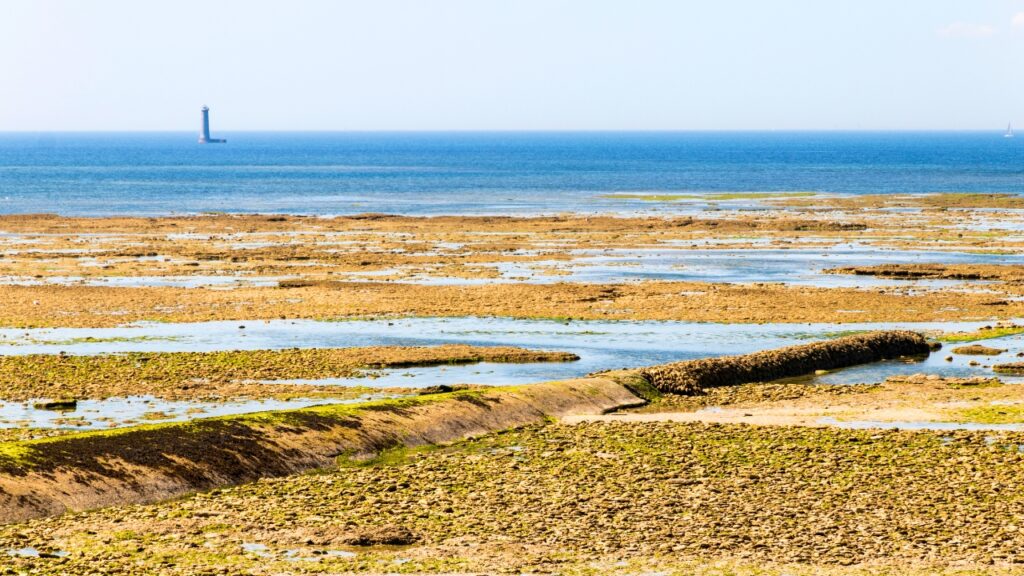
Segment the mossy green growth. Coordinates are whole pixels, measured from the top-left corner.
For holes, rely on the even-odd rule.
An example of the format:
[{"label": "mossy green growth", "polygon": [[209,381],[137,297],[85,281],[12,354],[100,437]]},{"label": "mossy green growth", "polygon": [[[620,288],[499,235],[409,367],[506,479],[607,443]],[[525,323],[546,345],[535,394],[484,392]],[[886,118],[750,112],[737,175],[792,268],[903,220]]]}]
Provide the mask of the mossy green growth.
[{"label": "mossy green growth", "polygon": [[985,327],[974,331],[945,333],[935,337],[938,341],[950,343],[966,342],[991,339],[1020,334],[1024,333],[1024,326],[1012,325],[1014,326],[1005,326]]},{"label": "mossy green growth", "polygon": [[438,445],[423,445],[413,447],[399,446],[381,451],[367,457],[356,454],[345,454],[337,457],[336,464],[338,468],[352,468],[398,466],[408,462],[414,457],[438,449]]},{"label": "mossy green growth", "polygon": [[[482,573],[639,574],[766,575],[1012,574],[1012,564],[1002,573],[998,558],[1012,558],[1019,544],[1011,535],[992,537],[1011,523],[1021,503],[1021,434],[1007,434],[1005,443],[989,444],[985,433],[964,433],[948,439],[945,433],[797,427],[618,422],[526,427],[455,443],[404,459],[410,453],[396,450],[377,466],[347,468],[249,484],[146,507],[118,507],[7,527],[0,539],[41,548],[52,543],[55,532],[71,555],[66,561],[14,559],[26,572],[75,576],[97,573],[212,573]],[[355,556],[333,558],[323,552],[342,543],[325,539],[346,529],[387,525],[406,528],[420,539],[410,547],[360,546]],[[966,547],[987,552],[977,561],[994,570],[973,571],[906,568],[903,562],[954,562]],[[908,558],[904,541],[879,552],[878,542],[890,542],[893,522],[929,520],[930,524],[906,534],[918,555]],[[884,511],[893,521],[865,522],[863,509]],[[700,555],[664,551],[665,540]],[[264,544],[266,550],[255,554],[241,548],[244,542]],[[822,558],[808,564],[807,549],[821,550]],[[830,514],[830,531],[819,530],[822,514]],[[976,531],[957,528],[964,521],[980,525]],[[296,542],[307,535],[318,540],[308,546]],[[192,518],[184,531],[175,517]],[[126,527],[139,534],[119,539]],[[857,507],[850,506],[850,494],[858,494]]]},{"label": "mossy green growth", "polygon": [[952,421],[964,423],[997,424],[1017,424],[1024,423],[1024,405],[987,405],[961,409],[950,409],[944,412]]},{"label": "mossy green growth", "polygon": [[[297,426],[308,424],[310,416],[325,420],[344,421],[356,416],[377,412],[400,412],[406,409],[438,402],[454,398],[477,398],[485,393],[479,389],[445,393],[377,400],[363,403],[329,404],[290,410],[268,411],[206,418],[185,422],[168,422],[147,424],[107,430],[92,430],[72,433],[54,437],[0,443],[0,466],[5,465],[29,468],[44,464],[40,459],[43,449],[56,443],[88,439],[107,440],[123,436],[170,429],[179,429],[182,435],[193,433],[214,431],[221,427],[232,425],[260,427]],[[488,389],[486,393],[492,394],[496,391],[509,392],[520,390],[525,386],[509,386]]]},{"label": "mossy green growth", "polygon": [[[226,423],[248,423],[262,425],[293,424],[301,422],[304,415],[313,414],[325,418],[350,416],[370,411],[398,410],[415,406],[427,404],[458,396],[469,396],[480,395],[480,391],[470,390],[428,395],[375,400],[368,402],[327,404],[289,410],[277,410],[203,418],[185,422],[170,422],[147,424],[107,430],[91,430],[50,438],[42,438],[16,443],[26,445],[38,445],[72,439],[91,438],[108,438],[145,431],[168,428],[195,429],[215,426]],[[508,387],[491,389],[507,390],[520,387]]]},{"label": "mossy green growth", "polygon": [[625,370],[607,373],[600,375],[610,378],[617,383],[621,385],[640,398],[648,402],[653,402],[662,396],[662,393],[653,386],[649,380],[636,370]]},{"label": "mossy green growth", "polygon": [[964,192],[942,192],[931,194],[924,194],[925,198],[931,197],[935,204],[948,207],[971,208],[990,208],[994,207],[1013,208],[1020,208],[1024,203],[1018,195],[1006,193]]},{"label": "mossy green growth", "polygon": [[32,464],[34,453],[33,449],[24,442],[4,442],[0,444],[0,464],[6,464],[20,466],[27,466]]}]

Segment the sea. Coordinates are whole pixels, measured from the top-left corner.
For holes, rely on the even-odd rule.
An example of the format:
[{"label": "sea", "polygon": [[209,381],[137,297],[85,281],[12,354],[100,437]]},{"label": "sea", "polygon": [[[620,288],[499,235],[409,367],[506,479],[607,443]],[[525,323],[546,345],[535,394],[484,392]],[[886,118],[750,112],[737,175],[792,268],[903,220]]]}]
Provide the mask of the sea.
[{"label": "sea", "polygon": [[490,215],[580,213],[663,213],[692,209],[692,202],[673,201],[665,196],[760,192],[782,193],[887,194],[942,192],[995,192],[1024,194],[1024,138],[1008,139],[996,132],[521,132],[402,133],[330,132],[234,132],[216,134],[228,143],[199,145],[194,132],[130,133],[0,133],[0,213],[57,213],[65,215],[155,215],[217,212],[334,215],[377,213],[416,215],[457,214]]}]

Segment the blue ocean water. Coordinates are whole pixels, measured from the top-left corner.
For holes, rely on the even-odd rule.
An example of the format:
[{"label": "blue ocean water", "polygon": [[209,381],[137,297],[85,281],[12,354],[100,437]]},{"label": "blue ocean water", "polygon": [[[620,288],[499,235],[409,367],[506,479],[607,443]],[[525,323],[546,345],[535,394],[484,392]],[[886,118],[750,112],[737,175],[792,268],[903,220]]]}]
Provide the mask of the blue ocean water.
[{"label": "blue ocean water", "polygon": [[371,212],[411,214],[526,214],[566,212],[621,212],[685,210],[685,206],[602,197],[610,193],[679,193],[769,191],[815,191],[835,193],[990,192],[1024,193],[1024,138],[1006,139],[999,133],[785,133],[221,133],[228,144],[198,146],[195,133],[175,133],[94,133],[0,134],[0,213],[52,212],[75,215],[194,213],[203,211],[344,214]]}]

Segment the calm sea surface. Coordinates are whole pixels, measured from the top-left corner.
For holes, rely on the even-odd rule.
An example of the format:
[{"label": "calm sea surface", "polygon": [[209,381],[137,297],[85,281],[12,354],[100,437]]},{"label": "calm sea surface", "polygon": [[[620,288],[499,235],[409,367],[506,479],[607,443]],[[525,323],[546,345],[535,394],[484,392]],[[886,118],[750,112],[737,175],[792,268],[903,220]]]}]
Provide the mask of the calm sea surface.
[{"label": "calm sea surface", "polygon": [[207,211],[342,214],[373,212],[412,214],[528,214],[570,211],[593,212],[686,211],[686,203],[670,204],[601,197],[613,193],[678,193],[770,191],[813,191],[843,193],[972,192],[1024,192],[1024,138],[1004,139],[999,132],[981,133],[248,133],[218,133],[228,144],[199,146],[193,133],[0,134],[0,213],[51,212],[82,215],[190,213]]}]

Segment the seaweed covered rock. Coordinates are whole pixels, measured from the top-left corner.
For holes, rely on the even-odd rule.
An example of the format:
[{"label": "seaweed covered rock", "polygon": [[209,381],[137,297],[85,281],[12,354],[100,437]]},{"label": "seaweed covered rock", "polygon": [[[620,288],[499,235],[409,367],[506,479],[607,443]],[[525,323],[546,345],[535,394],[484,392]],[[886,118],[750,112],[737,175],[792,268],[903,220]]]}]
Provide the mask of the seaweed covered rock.
[{"label": "seaweed covered rock", "polygon": [[1024,376],[1024,362],[1018,362],[1014,363],[998,364],[993,366],[993,370],[994,372],[1016,376]]},{"label": "seaweed covered rock", "polygon": [[343,538],[342,542],[347,545],[354,546],[377,546],[381,545],[392,546],[401,546],[413,544],[419,539],[413,532],[403,526],[388,525],[365,527],[354,531]]},{"label": "seaweed covered rock", "polygon": [[1007,350],[976,344],[964,346],[952,349],[952,352],[956,354],[967,355],[981,355],[992,356],[1004,353]]},{"label": "seaweed covered rock", "polygon": [[641,369],[641,373],[658,391],[679,394],[696,394],[706,388],[737,385],[750,382],[769,381],[811,373],[817,370],[829,370],[904,356],[929,355],[930,346],[922,335],[909,331],[879,331],[744,355],[701,359],[662,365]]}]

